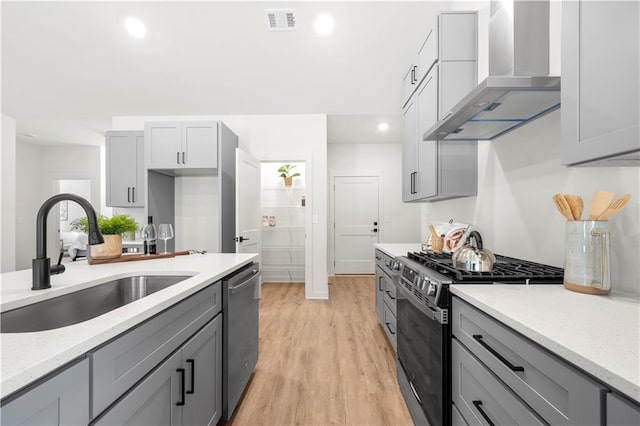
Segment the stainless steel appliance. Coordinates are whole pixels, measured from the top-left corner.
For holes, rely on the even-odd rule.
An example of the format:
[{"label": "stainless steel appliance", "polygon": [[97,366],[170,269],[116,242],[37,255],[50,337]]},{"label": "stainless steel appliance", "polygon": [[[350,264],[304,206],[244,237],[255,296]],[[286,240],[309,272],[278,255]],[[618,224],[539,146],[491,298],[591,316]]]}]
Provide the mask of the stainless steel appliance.
[{"label": "stainless steel appliance", "polygon": [[232,416],[258,361],[258,348],[260,267],[259,263],[250,263],[223,281],[223,404],[223,410],[222,417],[228,421]]},{"label": "stainless steel appliance", "polygon": [[451,305],[450,284],[558,284],[563,282],[563,269],[498,255],[493,270],[486,272],[467,271],[454,268],[450,254],[429,253],[410,253],[405,257],[396,258],[394,279],[397,289],[397,342],[398,364],[397,372],[399,385],[412,417],[416,425],[450,425],[452,405],[450,384],[451,380],[451,328],[449,322],[449,310]]}]

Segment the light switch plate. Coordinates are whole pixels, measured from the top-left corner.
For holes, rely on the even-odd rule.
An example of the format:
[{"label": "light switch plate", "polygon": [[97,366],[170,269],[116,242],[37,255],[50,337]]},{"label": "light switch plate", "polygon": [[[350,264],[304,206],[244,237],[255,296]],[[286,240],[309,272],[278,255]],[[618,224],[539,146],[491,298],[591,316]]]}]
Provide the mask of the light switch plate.
[{"label": "light switch plate", "polygon": [[312,217],[312,223],[317,224],[318,222],[318,214],[313,214]]}]

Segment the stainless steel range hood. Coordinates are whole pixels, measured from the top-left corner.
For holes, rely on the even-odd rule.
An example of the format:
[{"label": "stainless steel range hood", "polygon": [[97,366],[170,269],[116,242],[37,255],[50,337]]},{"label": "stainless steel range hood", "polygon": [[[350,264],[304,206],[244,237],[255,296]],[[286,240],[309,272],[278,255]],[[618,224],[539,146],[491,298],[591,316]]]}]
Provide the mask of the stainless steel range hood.
[{"label": "stainless steel range hood", "polygon": [[560,107],[560,76],[549,76],[549,1],[502,1],[492,0],[490,4],[489,43],[489,76],[464,98],[435,125],[423,134],[423,140],[481,140],[494,139],[547,113]]}]

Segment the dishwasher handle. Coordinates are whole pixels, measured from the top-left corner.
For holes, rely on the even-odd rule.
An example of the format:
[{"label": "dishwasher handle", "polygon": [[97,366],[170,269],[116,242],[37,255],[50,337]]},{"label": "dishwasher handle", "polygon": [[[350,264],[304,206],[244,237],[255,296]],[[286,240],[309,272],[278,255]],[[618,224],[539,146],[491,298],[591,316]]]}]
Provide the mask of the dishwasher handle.
[{"label": "dishwasher handle", "polygon": [[[245,286],[252,282],[254,278],[258,276],[260,271],[258,265],[253,265],[242,272],[233,277],[229,279],[229,293],[233,294],[241,290]],[[236,284],[239,280],[240,282]]]}]

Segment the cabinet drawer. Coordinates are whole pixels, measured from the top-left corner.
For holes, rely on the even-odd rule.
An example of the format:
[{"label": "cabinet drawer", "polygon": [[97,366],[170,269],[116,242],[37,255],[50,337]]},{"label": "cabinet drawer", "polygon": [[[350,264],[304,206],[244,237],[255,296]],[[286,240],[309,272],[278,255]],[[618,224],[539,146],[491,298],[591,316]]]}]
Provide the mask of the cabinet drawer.
[{"label": "cabinet drawer", "polygon": [[217,282],[120,336],[98,349],[88,354],[91,361],[91,368],[93,380],[93,390],[91,410],[92,419],[100,413],[137,382],[200,328],[221,311],[221,283]]},{"label": "cabinet drawer", "polygon": [[383,327],[390,341],[395,352],[397,352],[397,336],[396,317],[389,308],[385,302],[384,307],[384,322]]},{"label": "cabinet drawer", "polygon": [[509,328],[459,299],[454,297],[452,308],[452,333],[462,343],[495,374],[543,418],[551,424],[568,424],[591,425],[600,424],[601,410],[601,394],[604,388],[575,369]]},{"label": "cabinet drawer", "polygon": [[385,273],[383,281],[385,286],[384,301],[393,315],[397,317],[397,312],[396,293],[397,289],[391,277]]},{"label": "cabinet drawer", "polygon": [[545,423],[540,419],[511,391],[492,375],[490,371],[465,349],[456,339],[452,339],[452,401],[469,424],[522,425],[544,425]]},{"label": "cabinet drawer", "polygon": [[389,276],[393,276],[394,270],[393,272],[392,266],[394,261],[394,257],[392,257],[384,253],[383,254],[383,269]]}]

